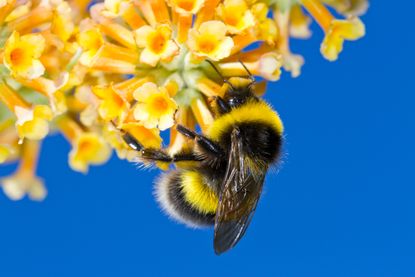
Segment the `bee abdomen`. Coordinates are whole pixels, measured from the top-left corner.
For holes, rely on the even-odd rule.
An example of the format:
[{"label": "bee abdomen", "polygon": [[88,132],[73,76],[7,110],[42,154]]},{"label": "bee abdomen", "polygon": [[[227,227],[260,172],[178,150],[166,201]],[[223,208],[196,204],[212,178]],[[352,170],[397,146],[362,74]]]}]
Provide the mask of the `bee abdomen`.
[{"label": "bee abdomen", "polygon": [[215,214],[218,200],[216,196],[203,181],[201,176],[198,172],[192,171],[173,171],[161,175],[156,183],[155,190],[155,195],[157,200],[161,207],[170,217],[191,227],[206,227],[214,224]]}]

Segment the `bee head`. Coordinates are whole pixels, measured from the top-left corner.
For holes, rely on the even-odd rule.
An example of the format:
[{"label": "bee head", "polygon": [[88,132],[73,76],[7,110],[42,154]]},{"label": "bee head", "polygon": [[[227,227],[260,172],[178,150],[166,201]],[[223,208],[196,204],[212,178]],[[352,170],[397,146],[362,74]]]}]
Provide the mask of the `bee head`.
[{"label": "bee head", "polygon": [[257,98],[254,94],[252,89],[253,81],[247,78],[234,77],[229,79],[229,83],[225,84],[229,87],[225,91],[223,100],[225,101],[230,108],[234,108],[238,107],[251,100],[257,100]]},{"label": "bee head", "polygon": [[219,97],[216,98],[217,105],[219,106],[219,110],[221,114],[229,112],[233,108],[239,107],[245,103],[250,100],[258,101],[258,98],[254,94],[252,88],[255,83],[255,80],[252,74],[245,65],[242,61],[239,61],[241,65],[245,70],[248,75],[248,78],[244,77],[232,77],[228,79],[224,78],[221,73],[211,60],[206,60],[210,65],[217,73],[223,80],[224,84],[222,92],[224,91],[223,95],[224,95],[223,99]]}]

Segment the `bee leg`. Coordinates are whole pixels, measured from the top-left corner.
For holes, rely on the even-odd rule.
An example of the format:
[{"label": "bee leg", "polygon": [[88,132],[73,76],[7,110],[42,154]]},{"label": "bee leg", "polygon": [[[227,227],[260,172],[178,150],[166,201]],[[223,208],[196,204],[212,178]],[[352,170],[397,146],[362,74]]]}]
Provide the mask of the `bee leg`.
[{"label": "bee leg", "polygon": [[178,132],[185,136],[186,137],[191,139],[195,139],[198,135],[197,133],[187,128],[182,125],[178,124],[176,128]]},{"label": "bee leg", "polygon": [[148,149],[143,149],[139,151],[141,155],[140,154],[140,158],[141,158],[148,161],[152,161],[169,162],[173,162],[173,157],[172,157],[163,151],[158,149],[146,148]]},{"label": "bee leg", "polygon": [[220,114],[225,114],[229,112],[230,112],[231,108],[230,107],[224,100],[224,99],[218,96],[215,98],[218,108]]},{"label": "bee leg", "polygon": [[220,156],[224,155],[224,152],[222,148],[214,142],[207,138],[203,136],[198,136],[195,140],[198,145],[204,150],[216,156]]},{"label": "bee leg", "polygon": [[173,158],[161,150],[154,149],[150,148],[144,148],[144,146],[130,134],[127,132],[125,132],[122,137],[125,142],[129,147],[138,152],[140,152],[140,157],[147,160],[156,161],[170,162],[174,159]]},{"label": "bee leg", "polygon": [[210,154],[212,154],[216,156],[220,156],[224,155],[224,152],[222,148],[216,143],[206,137],[195,132],[179,124],[176,128],[178,132],[191,139],[194,139],[198,146],[205,151]]},{"label": "bee leg", "polygon": [[148,148],[140,151],[142,159],[153,162],[159,161],[160,162],[164,162],[171,163],[183,161],[200,161],[204,160],[202,158],[197,156],[193,153],[179,153],[172,156],[159,149],[154,149]]},{"label": "bee leg", "polygon": [[201,161],[204,159],[200,157],[199,157],[193,153],[178,153],[174,155],[173,156],[173,162],[188,161]]},{"label": "bee leg", "polygon": [[148,148],[144,148],[133,136],[126,132],[122,137],[127,144],[134,150],[140,152],[140,157],[146,160],[151,161],[171,162],[184,161],[200,161],[201,159],[192,153],[179,153],[175,155],[171,156],[161,150],[157,149]]},{"label": "bee leg", "polygon": [[143,150],[144,148],[132,135],[127,132],[125,132],[122,137],[125,142],[128,146],[134,150],[139,151]]}]

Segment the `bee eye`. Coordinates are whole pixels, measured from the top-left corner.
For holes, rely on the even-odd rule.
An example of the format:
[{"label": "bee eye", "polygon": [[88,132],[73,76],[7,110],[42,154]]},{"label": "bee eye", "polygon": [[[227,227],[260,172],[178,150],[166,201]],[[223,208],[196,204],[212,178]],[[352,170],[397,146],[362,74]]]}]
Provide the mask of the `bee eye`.
[{"label": "bee eye", "polygon": [[228,103],[230,105],[228,106],[235,107],[239,106],[244,103],[243,99],[239,98],[235,98],[237,97],[233,98],[229,99]]}]

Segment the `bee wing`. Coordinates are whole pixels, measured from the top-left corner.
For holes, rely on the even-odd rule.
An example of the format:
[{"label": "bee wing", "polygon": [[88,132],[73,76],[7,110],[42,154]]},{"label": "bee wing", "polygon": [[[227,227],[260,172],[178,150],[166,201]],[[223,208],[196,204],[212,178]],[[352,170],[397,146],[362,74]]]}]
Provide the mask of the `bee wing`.
[{"label": "bee wing", "polygon": [[236,245],[243,236],[252,218],[258,202],[262,189],[265,176],[266,170],[257,170],[251,167],[242,151],[242,142],[236,129],[231,136],[231,148],[228,160],[227,170],[226,172],[215,219],[214,236],[214,248],[216,253],[220,254],[230,249]]}]

